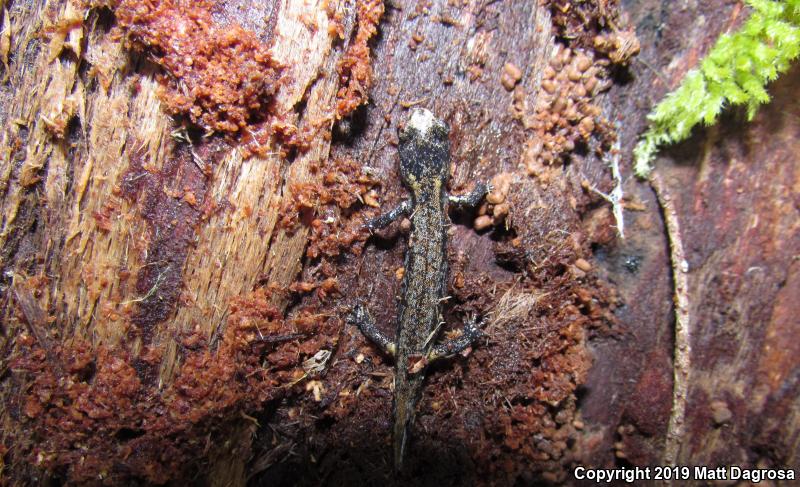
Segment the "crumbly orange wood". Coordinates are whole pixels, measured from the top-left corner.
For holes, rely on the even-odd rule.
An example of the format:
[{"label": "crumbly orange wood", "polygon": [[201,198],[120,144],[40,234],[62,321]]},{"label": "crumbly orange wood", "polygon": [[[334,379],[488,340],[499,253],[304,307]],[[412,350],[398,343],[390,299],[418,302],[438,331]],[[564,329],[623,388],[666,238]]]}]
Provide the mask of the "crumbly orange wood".
[{"label": "crumbly orange wood", "polygon": [[339,119],[348,116],[359,106],[367,101],[369,90],[373,82],[373,71],[370,59],[370,52],[369,41],[377,32],[377,26],[384,12],[384,0],[366,0],[357,2],[357,9],[358,29],[355,38],[336,68],[340,79],[340,87],[337,94],[336,114]]},{"label": "crumbly orange wood", "polygon": [[[322,175],[308,170],[311,165],[327,159],[338,81],[329,28],[330,9],[342,11],[343,2],[283,1],[274,25],[272,55],[286,81],[276,85],[267,114],[305,130],[307,149],[299,153],[287,171],[277,138],[257,140],[264,146],[257,156],[245,160],[240,149],[205,143],[194,147],[172,121],[168,112],[187,108],[189,117],[218,130],[230,128],[208,110],[210,105],[195,98],[201,112],[194,118],[191,106],[170,105],[152,58],[123,48],[118,31],[109,28],[108,12],[96,8],[87,12],[81,2],[55,0],[20,4],[2,18],[13,26],[5,34],[15,55],[7,72],[13,90],[1,115],[7,121],[0,140],[3,223],[0,229],[0,267],[19,269],[19,285],[36,284],[33,304],[49,316],[45,325],[61,341],[87,340],[94,349],[122,347],[133,356],[159,348],[155,384],[166,388],[184,367],[185,344],[178,345],[184,329],[209,338],[226,323],[232,298],[247,294],[261,277],[284,289],[294,280],[307,238],[306,228],[291,235],[274,230],[280,203],[296,185],[314,181]],[[242,132],[249,128],[239,123],[265,107],[250,104],[245,96],[245,109],[234,122]],[[160,246],[177,243],[181,248],[159,260]],[[24,321],[13,306],[3,309],[3,317]],[[186,65],[176,66],[161,59],[163,69],[185,69]],[[26,282],[26,270],[42,274]],[[141,311],[149,305],[156,310],[151,317]],[[296,109],[304,99],[302,123]],[[194,86],[202,92],[203,81]]]},{"label": "crumbly orange wood", "polygon": [[[275,229],[279,207],[293,185],[312,180],[314,176],[309,173],[309,163],[327,159],[329,143],[323,135],[330,127],[330,101],[336,89],[329,76],[313,85],[319,72],[328,72],[331,68],[328,58],[332,40],[325,29],[310,30],[302,21],[310,16],[320,25],[326,25],[328,18],[321,2],[289,2],[278,18],[273,49],[274,56],[285,68],[284,75],[293,81],[280,88],[275,97],[277,113],[287,113],[289,122],[297,122],[292,108],[305,96],[309,96],[304,117],[308,124],[319,124],[319,132],[308,151],[299,155],[284,176],[285,184],[281,186],[283,163],[277,150],[245,160],[239,151],[232,151],[218,164],[209,189],[213,199],[233,203],[232,211],[218,212],[209,218],[195,250],[188,255],[183,276],[185,290],[190,297],[202,294],[202,300],[192,299],[190,303],[179,308],[173,323],[180,327],[200,326],[208,334],[224,323],[228,300],[252,288],[259,276],[284,288],[295,278],[307,235],[304,230],[291,237]],[[163,372],[165,377],[170,376],[170,361],[165,361]]]},{"label": "crumbly orange wood", "polygon": [[179,0],[149,1],[120,0],[110,2],[118,22],[132,47],[146,51],[149,57],[164,68],[166,91],[161,97],[166,109],[173,113],[187,114],[191,120],[208,130],[235,133],[246,129],[249,124],[268,114],[268,104],[278,88],[282,68],[266,45],[259,40],[256,34],[237,25],[219,25],[213,17],[212,10],[217,2],[210,0],[187,2]]}]

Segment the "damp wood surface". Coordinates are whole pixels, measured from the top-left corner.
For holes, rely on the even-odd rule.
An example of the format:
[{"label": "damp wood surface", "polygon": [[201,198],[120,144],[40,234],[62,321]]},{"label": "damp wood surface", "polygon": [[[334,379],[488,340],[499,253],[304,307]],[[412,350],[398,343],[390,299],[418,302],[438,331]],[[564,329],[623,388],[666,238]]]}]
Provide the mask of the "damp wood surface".
[{"label": "damp wood surface", "polygon": [[[690,140],[664,152],[656,167],[662,184],[660,197],[668,199],[675,212],[686,261],[673,264],[682,273],[689,288],[676,290],[687,297],[691,352],[683,437],[674,459],[677,464],[746,465],[782,468],[800,465],[798,442],[797,357],[791,337],[798,332],[798,304],[786,300],[797,293],[798,266],[796,258],[799,246],[797,185],[800,180],[795,153],[800,133],[796,114],[800,108],[792,94],[797,88],[797,68],[768,87],[773,100],[748,124],[742,111],[729,110],[716,127],[697,131]],[[615,454],[638,466],[664,461],[665,437],[671,407],[673,335],[674,311],[671,306],[674,293],[669,247],[656,196],[648,187],[630,182],[625,191],[646,201],[647,212],[630,212],[634,238],[604,256],[605,265],[618,269],[620,291],[628,305],[623,317],[635,339],[599,344],[589,382],[598,381],[585,398],[587,416],[617,425]],[[719,34],[740,25],[748,13],[739,2],[721,1],[672,6],[659,2],[625,2],[642,44],[634,80],[608,100],[626,116],[621,133],[622,147],[633,148],[648,108],[675,85],[686,71],[694,67]],[[630,280],[621,269],[633,261],[640,263],[638,279]],[[621,375],[631,382],[619,388],[611,386]]]},{"label": "damp wood surface", "polygon": [[[798,137],[797,68],[769,87],[774,100],[749,125],[737,111],[661,157],[658,192],[631,177],[629,155],[651,106],[694,66],[716,37],[747,15],[739,2],[423,1],[162,2],[145,16],[135,2],[29,1],[1,1],[0,170],[2,304],[0,475],[19,486],[62,481],[86,484],[181,483],[190,478],[212,485],[305,485],[382,484],[459,485],[571,484],[571,465],[732,464],[765,467],[798,466],[798,320]],[[501,189],[479,213],[452,213],[448,251],[450,269],[444,331],[451,334],[470,313],[484,317],[486,336],[468,353],[430,370],[412,434],[409,480],[391,472],[392,363],[343,319],[355,302],[365,303],[382,331],[393,335],[407,243],[401,223],[370,237],[360,230],[363,220],[393,207],[408,195],[397,177],[397,133],[414,105],[430,109],[449,124],[452,160],[451,194],[467,193],[476,182],[493,180]],[[667,432],[673,414],[674,295],[686,297],[691,350],[681,438],[671,440]],[[611,206],[597,193],[614,189],[608,163],[616,157],[622,167],[627,239],[618,240]],[[681,234],[666,234],[664,198],[673,210]],[[635,29],[641,54],[625,53],[626,29]],[[687,262],[671,263],[670,239],[679,238]],[[169,30],[162,13],[190,28]]]}]

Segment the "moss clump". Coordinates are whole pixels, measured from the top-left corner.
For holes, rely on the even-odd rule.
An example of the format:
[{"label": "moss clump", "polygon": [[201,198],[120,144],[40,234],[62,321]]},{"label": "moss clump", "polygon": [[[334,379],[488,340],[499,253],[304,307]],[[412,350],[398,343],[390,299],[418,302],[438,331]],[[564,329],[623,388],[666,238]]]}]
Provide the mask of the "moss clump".
[{"label": "moss clump", "polygon": [[688,72],[679,87],[663,99],[648,116],[651,125],[634,150],[635,162],[635,172],[641,177],[646,177],[651,170],[651,163],[660,146],[677,142],[688,138],[693,127],[702,122],[708,125],[714,124],[725,105],[747,105],[748,118],[752,119],[759,105],[771,100],[764,86],[789,68],[790,62],[800,54],[800,0],[746,0],[746,4],[752,9],[752,14],[737,32],[721,35],[699,67]]}]

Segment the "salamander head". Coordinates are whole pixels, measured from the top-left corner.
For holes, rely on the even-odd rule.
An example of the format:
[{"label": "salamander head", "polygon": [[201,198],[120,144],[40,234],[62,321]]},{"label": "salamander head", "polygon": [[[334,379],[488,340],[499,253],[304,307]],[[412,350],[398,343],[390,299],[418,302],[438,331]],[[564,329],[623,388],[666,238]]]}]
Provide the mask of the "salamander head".
[{"label": "salamander head", "polygon": [[405,127],[400,133],[400,143],[399,147],[400,159],[400,175],[404,182],[412,188],[420,185],[427,181],[439,180],[444,181],[448,177],[450,161],[448,133],[449,129],[443,121],[437,118],[429,110],[417,108],[413,110]]}]

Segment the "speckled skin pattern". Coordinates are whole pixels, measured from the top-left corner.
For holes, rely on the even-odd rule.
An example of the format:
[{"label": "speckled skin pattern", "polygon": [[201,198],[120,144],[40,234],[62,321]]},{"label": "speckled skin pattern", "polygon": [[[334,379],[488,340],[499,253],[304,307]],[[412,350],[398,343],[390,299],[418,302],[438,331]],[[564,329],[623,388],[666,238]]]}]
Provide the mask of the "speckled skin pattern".
[{"label": "speckled skin pattern", "polygon": [[405,259],[405,273],[398,311],[394,414],[394,446],[395,466],[401,468],[413,418],[424,380],[424,370],[411,374],[409,359],[421,360],[429,356],[441,321],[440,300],[445,296],[448,267],[446,258],[447,226],[445,183],[449,175],[449,151],[448,128],[439,121],[431,125],[427,133],[422,133],[410,123],[400,135],[400,176],[411,192],[412,228],[409,239],[409,247]]},{"label": "speckled skin pattern", "polygon": [[473,192],[465,197],[449,197],[445,187],[450,169],[448,127],[427,110],[415,109],[400,136],[400,175],[411,194],[411,198],[392,211],[368,223],[370,230],[384,227],[400,216],[408,215],[412,223],[398,312],[396,342],[382,334],[375,326],[367,311],[361,305],[355,308],[348,321],[360,327],[365,335],[396,358],[394,413],[394,462],[397,469],[402,470],[406,447],[425,376],[425,370],[429,361],[459,353],[469,346],[481,334],[474,322],[468,322],[461,337],[437,346],[436,338],[443,323],[441,305],[445,296],[448,273],[446,254],[449,204],[472,205],[478,204],[488,191],[486,184],[478,184]]}]

